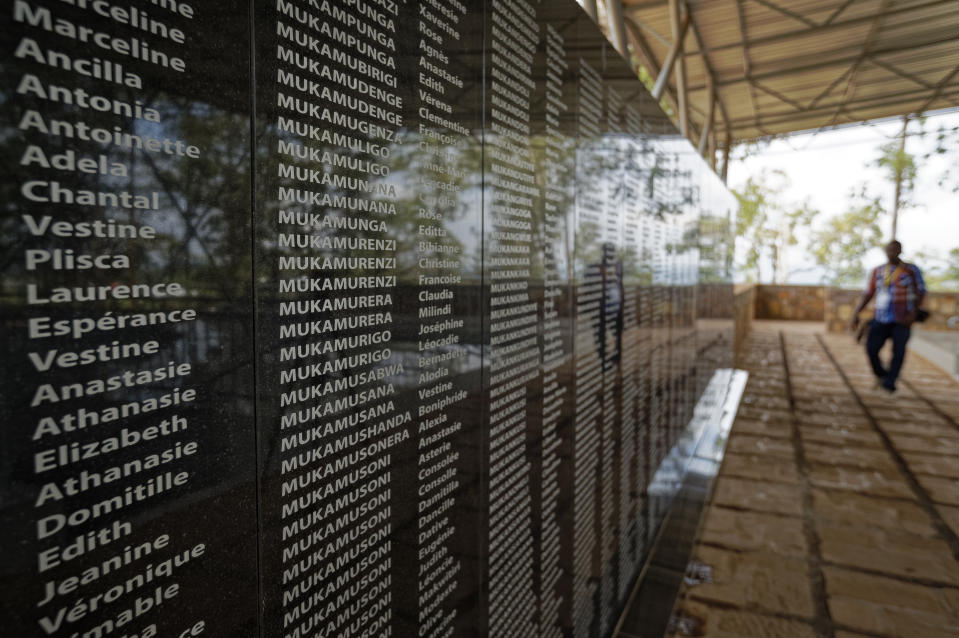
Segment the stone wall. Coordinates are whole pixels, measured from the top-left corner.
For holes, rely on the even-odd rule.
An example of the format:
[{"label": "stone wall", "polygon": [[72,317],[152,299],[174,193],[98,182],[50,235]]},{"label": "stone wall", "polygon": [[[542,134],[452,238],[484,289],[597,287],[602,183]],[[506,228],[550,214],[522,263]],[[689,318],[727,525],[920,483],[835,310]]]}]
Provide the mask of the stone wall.
[{"label": "stone wall", "polygon": [[[854,308],[863,291],[817,286],[774,285],[741,285],[736,287],[735,304],[737,350],[749,329],[752,319],[824,321],[828,332],[839,332],[846,331]],[[922,325],[925,330],[946,330],[959,331],[959,318],[951,328],[948,324],[949,318],[959,316],[959,292],[930,292],[922,306],[931,313],[929,319]],[[870,320],[873,315],[873,305],[871,301],[860,314],[861,320]]]},{"label": "stone wall", "polygon": [[923,324],[923,328],[929,330],[948,330],[959,331],[959,323],[955,323],[951,328],[948,324],[949,317],[959,316],[959,292],[937,292],[928,294],[923,307],[931,313],[929,319]]},{"label": "stone wall", "polygon": [[701,283],[697,285],[696,306],[696,317],[700,319],[728,319],[734,315],[734,302],[733,297],[734,285],[730,283]]},{"label": "stone wall", "polygon": [[734,360],[736,367],[742,367],[740,364],[746,338],[751,330],[752,320],[755,314],[756,286],[749,285],[745,286],[736,286],[734,297],[735,321],[734,344]]},{"label": "stone wall", "polygon": [[[858,290],[850,290],[831,288],[827,290],[827,297],[825,307],[825,319],[827,332],[841,332],[846,330],[853,311],[862,293]],[[953,292],[933,292],[928,294],[922,306],[931,313],[929,318],[923,325],[924,330],[948,330],[959,331],[959,323],[951,327],[948,324],[948,318],[959,315],[959,293]],[[860,314],[860,319],[867,320],[873,317],[873,305],[871,301]]]},{"label": "stone wall", "polygon": [[[828,288],[826,296],[825,315],[826,331],[831,332],[846,332],[854,308],[862,293],[858,290],[847,290],[835,288]],[[872,316],[873,306],[871,302],[861,313],[861,319],[866,320]]]},{"label": "stone wall", "polygon": [[824,317],[824,306],[825,292],[822,286],[760,285],[756,287],[755,310],[754,318],[759,319],[799,320],[808,321],[821,321]]}]

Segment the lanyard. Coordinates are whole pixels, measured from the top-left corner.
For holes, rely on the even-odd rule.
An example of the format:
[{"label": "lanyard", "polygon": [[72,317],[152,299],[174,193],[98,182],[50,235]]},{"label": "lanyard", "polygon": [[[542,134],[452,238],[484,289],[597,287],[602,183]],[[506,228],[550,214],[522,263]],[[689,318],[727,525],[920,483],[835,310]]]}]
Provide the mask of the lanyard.
[{"label": "lanyard", "polygon": [[887,287],[896,279],[903,269],[903,265],[900,263],[891,273],[887,273],[884,277],[883,282],[883,287]]}]

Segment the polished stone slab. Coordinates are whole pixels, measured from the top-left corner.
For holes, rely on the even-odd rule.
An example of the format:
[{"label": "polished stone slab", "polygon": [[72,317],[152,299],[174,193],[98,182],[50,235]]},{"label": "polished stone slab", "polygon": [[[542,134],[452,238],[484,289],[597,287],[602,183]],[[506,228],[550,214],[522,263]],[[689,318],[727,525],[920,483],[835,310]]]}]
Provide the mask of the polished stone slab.
[{"label": "polished stone slab", "polygon": [[[0,16],[7,98],[0,106],[4,176],[0,279],[6,382],[0,401],[0,487],[4,568],[3,627],[15,635],[404,636],[608,636],[687,477],[715,464],[722,445],[695,410],[732,358],[732,216],[736,200],[677,130],[591,19],[572,1],[355,2],[143,3],[132,6],[16,0]],[[756,407],[782,409],[782,400],[756,398]]]}]

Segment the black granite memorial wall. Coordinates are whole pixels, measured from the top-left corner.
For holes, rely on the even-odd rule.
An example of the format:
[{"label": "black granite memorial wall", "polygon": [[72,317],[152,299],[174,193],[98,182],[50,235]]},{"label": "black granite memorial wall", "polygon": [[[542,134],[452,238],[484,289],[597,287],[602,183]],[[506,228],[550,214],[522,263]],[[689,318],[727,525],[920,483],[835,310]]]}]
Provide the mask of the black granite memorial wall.
[{"label": "black granite memorial wall", "polygon": [[283,0],[203,3],[174,0],[4,0],[1,13],[0,236],[3,378],[0,400],[0,538],[5,555],[0,622],[4,635],[82,638],[416,636],[588,638],[609,636],[678,484],[693,405],[717,369],[731,366],[730,196],[578,5],[570,0],[418,0]]}]

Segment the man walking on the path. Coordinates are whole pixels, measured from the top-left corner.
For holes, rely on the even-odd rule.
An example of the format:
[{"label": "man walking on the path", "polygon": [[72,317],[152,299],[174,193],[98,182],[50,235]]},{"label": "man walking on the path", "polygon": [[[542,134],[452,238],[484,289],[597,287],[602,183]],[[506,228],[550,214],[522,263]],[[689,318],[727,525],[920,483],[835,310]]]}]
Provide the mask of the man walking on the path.
[{"label": "man walking on the path", "polygon": [[[904,262],[899,258],[903,248],[898,241],[893,240],[884,248],[889,262],[874,269],[870,276],[867,288],[853,313],[850,325],[854,331],[858,326],[859,320],[858,315],[870,300],[875,297],[875,317],[869,324],[865,347],[871,365],[881,387],[890,393],[895,392],[897,379],[903,364],[907,342],[910,336],[911,325],[916,321],[926,290],[920,271],[915,265]],[[888,369],[884,368],[879,357],[880,350],[888,339],[893,339],[893,355]]]}]

